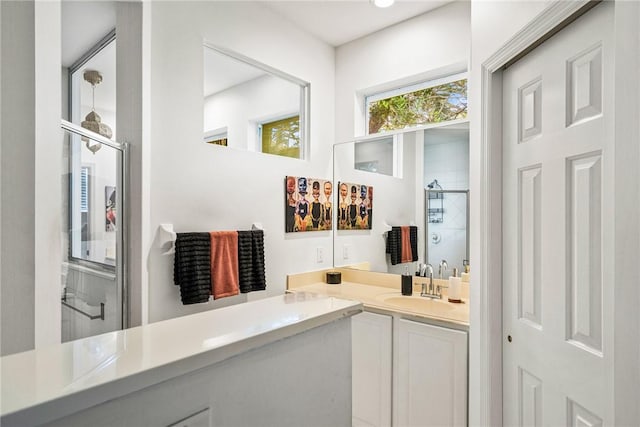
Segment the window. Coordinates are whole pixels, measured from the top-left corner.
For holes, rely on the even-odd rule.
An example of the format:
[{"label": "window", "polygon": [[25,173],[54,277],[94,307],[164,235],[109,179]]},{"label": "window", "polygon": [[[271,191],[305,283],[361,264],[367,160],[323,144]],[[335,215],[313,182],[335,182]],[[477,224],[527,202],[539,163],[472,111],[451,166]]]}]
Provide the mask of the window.
[{"label": "window", "polygon": [[296,158],[300,158],[300,119],[298,115],[265,123],[260,126],[261,131],[262,152],[272,154]]},{"label": "window", "polygon": [[438,123],[467,118],[467,80],[463,73],[442,79],[425,82],[410,86],[369,96],[366,99],[367,123],[367,133],[372,134],[434,123]]},{"label": "window", "polygon": [[[229,148],[284,156],[297,159],[308,158],[309,146],[309,101],[310,84],[285,72],[247,57],[242,54],[204,42],[203,115],[204,142],[226,144]],[[223,137],[212,138],[216,131],[225,128],[225,133]]]}]

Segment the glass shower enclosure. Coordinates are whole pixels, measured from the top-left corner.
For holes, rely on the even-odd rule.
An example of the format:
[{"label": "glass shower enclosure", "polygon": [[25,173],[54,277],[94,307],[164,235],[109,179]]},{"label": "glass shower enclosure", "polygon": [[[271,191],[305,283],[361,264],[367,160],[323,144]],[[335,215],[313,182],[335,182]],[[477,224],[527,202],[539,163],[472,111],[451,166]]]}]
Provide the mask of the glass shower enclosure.
[{"label": "glass shower enclosure", "polygon": [[61,286],[62,342],[126,328],[128,321],[126,250],[127,175],[128,149],[127,144],[116,142],[62,119],[64,163],[63,168],[63,210],[67,211],[63,218],[65,232]]},{"label": "glass shower enclosure", "polygon": [[425,258],[427,263],[431,264],[436,272],[441,261],[446,260],[450,274],[454,267],[458,269],[459,274],[463,271],[465,263],[469,263],[469,190],[452,190],[432,189],[426,188],[425,193]]}]

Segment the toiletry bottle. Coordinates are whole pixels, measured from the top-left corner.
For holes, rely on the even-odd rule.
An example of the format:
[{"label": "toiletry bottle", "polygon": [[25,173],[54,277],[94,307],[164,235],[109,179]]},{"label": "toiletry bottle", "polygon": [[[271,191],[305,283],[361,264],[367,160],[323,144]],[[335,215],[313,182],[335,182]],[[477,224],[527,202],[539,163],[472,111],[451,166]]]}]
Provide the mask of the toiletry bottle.
[{"label": "toiletry bottle", "polygon": [[410,275],[408,265],[405,269],[405,273],[401,276],[401,289],[402,295],[404,295],[408,296],[412,295],[413,282],[413,278],[411,274]]},{"label": "toiletry bottle", "polygon": [[457,268],[453,268],[453,276],[449,277],[448,297],[448,301],[454,303],[462,303],[461,296],[461,278],[457,276]]},{"label": "toiletry bottle", "polygon": [[461,281],[464,283],[468,283],[470,278],[470,270],[469,261],[465,259],[464,261],[463,259],[463,271],[461,274]]}]

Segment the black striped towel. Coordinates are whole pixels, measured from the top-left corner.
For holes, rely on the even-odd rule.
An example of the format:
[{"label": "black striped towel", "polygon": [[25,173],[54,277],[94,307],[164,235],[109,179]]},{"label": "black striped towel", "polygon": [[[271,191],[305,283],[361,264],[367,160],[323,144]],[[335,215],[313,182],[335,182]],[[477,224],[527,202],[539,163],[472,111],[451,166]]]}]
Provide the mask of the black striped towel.
[{"label": "black striped towel", "polygon": [[262,230],[253,230],[249,231],[238,231],[238,252],[239,282],[240,292],[244,293],[266,289],[264,246],[264,234]]},{"label": "black striped towel", "polygon": [[211,294],[211,246],[209,233],[195,232],[197,233],[177,233],[175,245],[174,272],[174,284],[180,287],[181,300],[184,305],[208,302]]}]

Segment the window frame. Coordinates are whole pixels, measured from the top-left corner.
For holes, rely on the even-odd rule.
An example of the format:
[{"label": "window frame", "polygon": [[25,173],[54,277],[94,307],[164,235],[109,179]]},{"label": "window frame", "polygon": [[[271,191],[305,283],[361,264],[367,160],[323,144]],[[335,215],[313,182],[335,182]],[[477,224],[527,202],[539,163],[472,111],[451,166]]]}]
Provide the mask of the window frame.
[{"label": "window frame", "polygon": [[[386,90],[365,95],[363,99],[364,105],[364,128],[365,135],[378,135],[388,131],[380,132],[373,134],[369,133],[370,104],[377,101],[429,88],[465,79],[468,83],[468,72],[464,71],[433,79],[424,80],[419,82],[401,86]],[[422,126],[432,125],[432,123],[409,127],[403,129],[416,129]],[[447,123],[452,121],[445,121],[437,123]],[[464,119],[455,119],[458,120],[466,120]],[[402,130],[396,129],[391,131]]]}]

